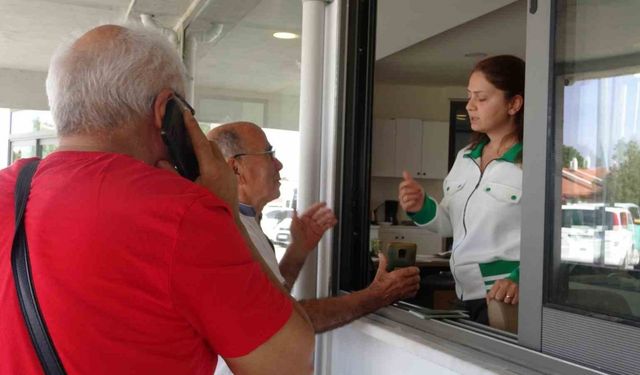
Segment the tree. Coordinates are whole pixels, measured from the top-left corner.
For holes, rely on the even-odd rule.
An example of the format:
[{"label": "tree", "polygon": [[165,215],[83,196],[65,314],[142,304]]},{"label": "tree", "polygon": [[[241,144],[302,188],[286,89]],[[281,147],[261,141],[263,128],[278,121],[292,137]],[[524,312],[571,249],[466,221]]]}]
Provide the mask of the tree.
[{"label": "tree", "polygon": [[615,147],[613,159],[616,162],[605,179],[606,199],[608,203],[622,202],[639,204],[640,200],[640,145],[634,141],[630,141],[627,143],[620,141]]},{"label": "tree", "polygon": [[562,151],[563,155],[563,167],[568,168],[570,167],[570,163],[573,158],[577,159],[578,164],[578,168],[586,168],[585,160],[578,150],[571,146],[567,146],[563,145]]}]

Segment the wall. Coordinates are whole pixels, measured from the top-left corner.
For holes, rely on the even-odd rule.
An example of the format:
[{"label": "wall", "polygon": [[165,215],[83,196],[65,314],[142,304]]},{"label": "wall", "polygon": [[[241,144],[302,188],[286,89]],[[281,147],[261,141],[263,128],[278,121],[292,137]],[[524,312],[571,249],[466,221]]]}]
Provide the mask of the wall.
[{"label": "wall", "polygon": [[428,334],[390,322],[385,323],[364,318],[329,333],[332,344],[330,370],[329,374],[336,375],[393,375],[397,374],[408,375],[417,375],[432,374],[443,375],[466,374],[482,375],[497,374],[540,374],[497,358]]},{"label": "wall", "polygon": [[0,69],[0,108],[32,109],[37,110],[48,110],[48,103],[45,88],[46,72],[41,72],[10,69]]},{"label": "wall", "polygon": [[234,121],[243,120],[240,118],[235,118],[235,113],[228,113],[229,117],[220,119],[219,113],[224,111],[224,108],[208,108],[200,106],[200,101],[205,100],[209,98],[225,100],[242,103],[260,103],[264,104],[264,120],[257,124],[263,127],[287,130],[298,130],[299,116],[299,95],[287,93],[265,93],[224,89],[205,87],[197,87],[196,92],[196,116],[202,121],[210,122],[217,119],[219,121]]},{"label": "wall", "polygon": [[[401,85],[381,83],[376,83],[374,90],[374,103],[373,114],[374,118],[413,118],[436,121],[449,121],[449,103],[451,99],[467,98],[466,87],[454,86],[436,87]],[[398,194],[398,186],[402,179],[397,178],[372,177],[371,196],[371,207],[375,208],[385,200],[397,200]],[[426,192],[437,200],[442,199],[442,180],[430,179],[421,179],[420,181]],[[399,212],[398,218],[400,221],[409,219],[404,212]]]},{"label": "wall", "polygon": [[8,148],[10,113],[8,109],[23,109],[48,110],[48,103],[45,88],[46,72],[41,72],[0,68],[0,169],[8,165]]},{"label": "wall", "polygon": [[479,1],[457,0],[379,0],[377,4],[377,20],[376,61],[410,46],[495,10],[516,0],[487,0]]}]

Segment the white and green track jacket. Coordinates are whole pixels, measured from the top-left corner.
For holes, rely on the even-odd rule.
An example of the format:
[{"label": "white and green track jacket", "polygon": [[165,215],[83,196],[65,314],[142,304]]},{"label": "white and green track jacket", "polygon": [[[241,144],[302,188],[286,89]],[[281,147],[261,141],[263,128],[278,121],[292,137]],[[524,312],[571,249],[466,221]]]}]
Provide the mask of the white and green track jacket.
[{"label": "white and green track jacket", "polygon": [[485,143],[480,143],[472,150],[464,149],[458,153],[454,165],[443,183],[444,197],[439,205],[432,197],[427,197],[420,211],[409,214],[416,224],[445,237],[454,237],[450,265],[456,284],[456,293],[461,300],[470,300],[483,298],[496,280],[507,278],[519,282],[519,272],[521,221],[522,169],[517,161],[522,151],[522,144],[516,144],[501,157],[490,162],[482,174],[480,170],[480,157]]}]

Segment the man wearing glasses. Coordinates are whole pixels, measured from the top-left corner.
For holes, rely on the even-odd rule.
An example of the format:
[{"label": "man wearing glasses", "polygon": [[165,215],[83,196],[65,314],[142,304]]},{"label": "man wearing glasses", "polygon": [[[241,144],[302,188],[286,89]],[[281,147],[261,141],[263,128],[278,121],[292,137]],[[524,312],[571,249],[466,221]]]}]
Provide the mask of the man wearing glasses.
[{"label": "man wearing glasses", "polygon": [[[275,157],[275,153],[261,128],[255,124],[247,122],[236,122],[219,126],[208,133],[207,138],[217,144],[227,162],[237,177],[241,219],[250,235],[252,241],[272,271],[290,291],[308,255],[316,246],[323,234],[337,223],[333,212],[322,203],[316,203],[301,215],[294,214],[290,230],[292,242],[278,265],[273,248],[258,224],[263,207],[269,202],[279,197],[280,177],[279,172],[282,168],[282,163]],[[312,322],[316,333],[322,332],[339,327],[400,299],[414,296],[419,288],[419,270],[414,266],[385,272],[386,260],[381,259],[377,273],[371,285],[363,290],[342,296],[299,301]]]}]

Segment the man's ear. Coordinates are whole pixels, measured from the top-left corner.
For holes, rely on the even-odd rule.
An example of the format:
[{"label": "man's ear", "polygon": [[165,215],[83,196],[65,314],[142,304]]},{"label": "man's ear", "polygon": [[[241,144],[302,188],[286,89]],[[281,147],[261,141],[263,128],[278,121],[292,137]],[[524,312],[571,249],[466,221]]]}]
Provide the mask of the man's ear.
[{"label": "man's ear", "polygon": [[169,89],[162,89],[156,97],[153,103],[153,123],[156,128],[161,129],[163,120],[166,112],[166,105],[169,100],[173,95],[173,91]]},{"label": "man's ear", "polygon": [[239,172],[238,168],[239,166],[236,159],[232,158],[229,158],[227,161],[228,164],[232,170],[233,170],[234,174],[239,176]]}]

